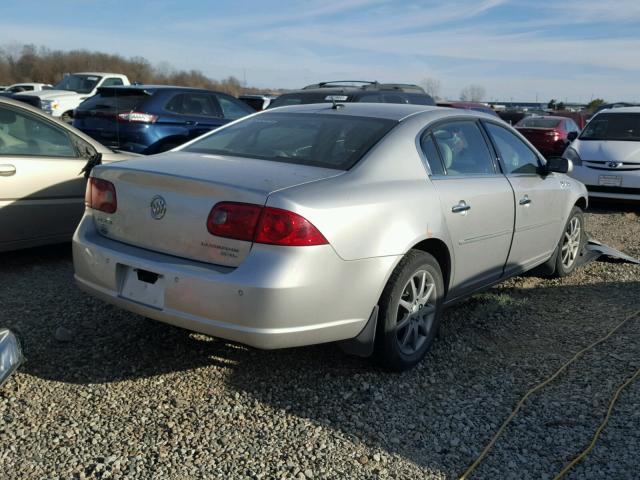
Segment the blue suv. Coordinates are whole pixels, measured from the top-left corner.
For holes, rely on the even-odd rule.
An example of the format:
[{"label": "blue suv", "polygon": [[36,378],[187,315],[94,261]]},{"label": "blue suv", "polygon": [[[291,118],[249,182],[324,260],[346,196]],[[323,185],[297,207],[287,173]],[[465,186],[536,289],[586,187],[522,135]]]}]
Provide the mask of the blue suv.
[{"label": "blue suv", "polygon": [[227,94],[208,90],[174,86],[133,85],[127,86],[99,88],[96,95],[86,100],[75,110],[73,126],[79,129],[105,145],[115,149],[144,154],[153,154],[171,149],[231,121],[255,112],[246,104]]}]

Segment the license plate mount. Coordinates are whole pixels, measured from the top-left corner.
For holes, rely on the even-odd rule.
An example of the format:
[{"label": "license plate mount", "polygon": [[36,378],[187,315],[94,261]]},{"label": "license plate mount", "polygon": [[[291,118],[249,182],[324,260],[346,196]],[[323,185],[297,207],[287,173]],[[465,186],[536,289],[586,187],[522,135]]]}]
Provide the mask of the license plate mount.
[{"label": "license plate mount", "polygon": [[622,184],[622,176],[612,175],[600,175],[597,183],[601,186],[620,187]]},{"label": "license plate mount", "polygon": [[165,278],[163,275],[142,269],[126,266],[122,266],[122,275],[121,288],[119,293],[121,297],[153,308],[164,309]]}]

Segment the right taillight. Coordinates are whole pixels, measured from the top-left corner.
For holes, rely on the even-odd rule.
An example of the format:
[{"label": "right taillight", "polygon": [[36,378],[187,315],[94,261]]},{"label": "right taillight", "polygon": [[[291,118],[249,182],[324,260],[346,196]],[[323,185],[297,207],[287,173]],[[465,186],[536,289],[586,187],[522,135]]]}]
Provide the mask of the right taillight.
[{"label": "right taillight", "polygon": [[222,237],[259,243],[287,246],[307,246],[328,244],[327,240],[316,227],[303,217],[293,212],[286,210],[251,204],[231,202],[222,202],[215,205],[208,216],[207,229],[211,234]]},{"label": "right taillight", "polygon": [[85,205],[90,208],[112,214],[117,210],[117,201],[116,192],[114,184],[106,180],[93,177],[90,177],[87,183],[85,195]]}]

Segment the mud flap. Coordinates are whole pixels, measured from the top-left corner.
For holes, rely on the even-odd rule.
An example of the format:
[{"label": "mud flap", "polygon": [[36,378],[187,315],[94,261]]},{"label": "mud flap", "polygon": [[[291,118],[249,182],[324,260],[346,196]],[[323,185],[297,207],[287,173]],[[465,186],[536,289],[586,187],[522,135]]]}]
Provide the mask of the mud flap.
[{"label": "mud flap", "polygon": [[374,350],[374,346],[379,307],[376,305],[373,310],[366,325],[356,337],[338,342],[339,347],[346,353],[352,355],[363,357],[368,357],[372,355]]}]

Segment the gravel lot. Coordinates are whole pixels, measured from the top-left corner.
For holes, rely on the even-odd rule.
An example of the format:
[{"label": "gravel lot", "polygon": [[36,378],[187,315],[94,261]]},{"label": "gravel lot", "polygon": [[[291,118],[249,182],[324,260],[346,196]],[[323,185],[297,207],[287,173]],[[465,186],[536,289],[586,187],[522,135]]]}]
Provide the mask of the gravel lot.
[{"label": "gravel lot", "polygon": [[[521,396],[577,352],[640,307],[640,267],[616,262],[593,262],[566,280],[546,280],[531,276],[515,278],[446,312],[442,335],[420,367],[400,375],[380,371],[365,360],[344,356],[335,345],[267,352],[252,350],[161,324],[112,308],[79,292],[74,286],[69,245],[0,254],[0,324],[14,329],[21,336],[27,361],[0,393],[0,479],[76,478],[456,478],[472,462]],[[533,396],[472,478],[550,478],[586,446],[605,412],[610,395],[640,366],[640,317],[582,359],[546,389]],[[626,389],[595,450],[567,478],[637,478],[640,467],[640,381]],[[587,215],[588,228],[595,238],[640,257],[640,207],[600,204]]]}]

